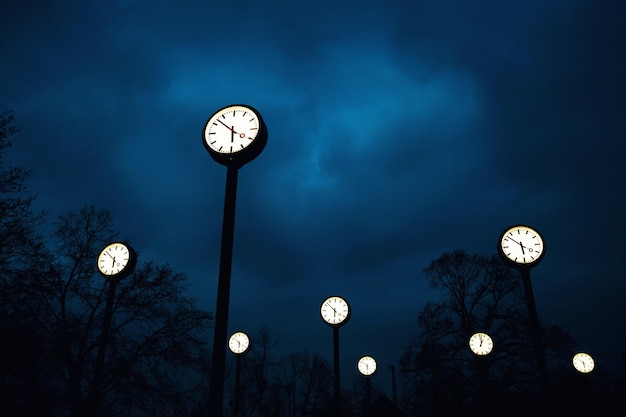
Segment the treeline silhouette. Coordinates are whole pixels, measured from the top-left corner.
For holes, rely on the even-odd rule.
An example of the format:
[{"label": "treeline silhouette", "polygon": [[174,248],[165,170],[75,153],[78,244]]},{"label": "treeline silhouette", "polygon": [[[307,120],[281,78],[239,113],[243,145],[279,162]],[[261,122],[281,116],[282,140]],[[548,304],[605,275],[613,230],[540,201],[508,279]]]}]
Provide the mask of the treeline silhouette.
[{"label": "treeline silhouette", "polygon": [[[140,261],[131,275],[119,281],[112,299],[112,312],[108,334],[102,334],[109,287],[106,279],[96,273],[95,260],[103,246],[119,239],[111,212],[88,205],[58,216],[52,236],[44,235],[48,212],[33,212],[34,197],[24,183],[33,173],[25,168],[5,166],[4,157],[17,133],[12,111],[0,115],[0,311],[0,333],[3,347],[0,359],[0,414],[9,417],[69,416],[74,417],[120,416],[146,416],[207,417],[208,403],[212,314],[196,308],[196,301],[187,295],[187,275],[150,261]],[[242,357],[240,416],[294,417],[317,416],[454,416],[466,414],[521,416],[539,412],[574,413],[622,409],[625,387],[624,373],[611,373],[599,367],[590,374],[578,374],[570,364],[576,344],[568,332],[556,325],[540,327],[549,370],[548,386],[540,384],[529,334],[528,316],[519,273],[503,264],[496,256],[472,255],[458,249],[435,260],[423,271],[431,286],[442,291],[442,301],[428,303],[419,314],[414,337],[399,360],[397,393],[390,400],[379,385],[372,386],[371,397],[362,378],[341,393],[341,399],[333,398],[333,369],[327,361],[315,352],[293,352],[276,358],[275,341],[268,327],[257,330],[251,350]],[[477,330],[485,331],[494,338],[495,350],[485,357],[477,357],[466,347],[469,336]],[[226,370],[225,412],[231,417],[234,409],[235,359],[230,358]],[[105,343],[106,353],[98,385],[94,384],[98,351]]]}]

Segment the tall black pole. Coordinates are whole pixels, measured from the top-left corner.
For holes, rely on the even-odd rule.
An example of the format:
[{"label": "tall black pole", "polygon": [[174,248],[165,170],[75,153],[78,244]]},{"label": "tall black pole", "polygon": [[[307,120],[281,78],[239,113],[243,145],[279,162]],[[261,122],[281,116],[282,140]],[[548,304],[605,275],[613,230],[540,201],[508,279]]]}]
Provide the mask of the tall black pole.
[{"label": "tall black pole", "polygon": [[527,267],[520,271],[522,274],[523,282],[527,304],[530,322],[530,330],[535,352],[536,360],[538,368],[541,386],[545,390],[547,383],[547,370],[539,323],[530,276],[530,271]]},{"label": "tall black pole", "polygon": [[242,355],[238,354],[236,358],[236,368],[235,385],[234,406],[233,417],[239,417],[241,406],[241,385],[240,381],[241,365],[241,359]]},{"label": "tall black pole", "polygon": [[397,405],[397,393],[396,382],[395,369],[394,365],[388,365],[388,366],[391,370],[392,393],[393,404]]},{"label": "tall black pole", "polygon": [[334,394],[337,405],[339,404],[340,394],[340,376],[339,353],[339,327],[334,325],[333,330],[333,343],[334,365]]},{"label": "tall black pole", "polygon": [[364,413],[366,413],[369,409],[371,402],[371,383],[370,376],[366,376],[365,379],[365,386],[364,407]]},{"label": "tall black pole", "polygon": [[113,277],[108,279],[108,289],[102,327],[100,336],[92,386],[87,405],[87,415],[93,416],[97,416],[101,414],[102,389],[102,378],[106,348],[108,341],[108,336],[112,318],[113,306],[118,279]]},{"label": "tall black pole", "polygon": [[209,417],[223,417],[223,399],[225,364],[227,341],[227,328],[229,308],[230,286],[232,263],[236,195],[238,172],[238,167],[228,165],[227,172],[221,248],[220,265],[216,309],[213,353],[209,407]]}]

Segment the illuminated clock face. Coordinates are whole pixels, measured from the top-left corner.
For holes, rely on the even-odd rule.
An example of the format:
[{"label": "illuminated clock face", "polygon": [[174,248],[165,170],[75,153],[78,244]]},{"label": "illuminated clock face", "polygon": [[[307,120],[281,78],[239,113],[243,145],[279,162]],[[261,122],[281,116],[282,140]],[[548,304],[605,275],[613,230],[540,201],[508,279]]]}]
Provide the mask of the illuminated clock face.
[{"label": "illuminated clock face", "polygon": [[373,374],[376,370],[377,365],[375,359],[370,356],[364,356],[359,359],[357,364],[357,368],[361,374],[365,376],[369,376]]},{"label": "illuminated clock face", "polygon": [[229,348],[233,353],[237,354],[241,354],[247,351],[250,345],[250,341],[248,336],[243,332],[239,331],[234,333],[233,333],[229,339],[228,344]]},{"label": "illuminated clock face", "polygon": [[545,248],[544,242],[542,237],[537,231],[530,227],[522,225],[517,225],[506,230],[501,236],[499,244],[499,252],[510,262],[517,265],[525,265],[529,266],[538,263],[543,256]]},{"label": "illuminated clock face", "polygon": [[98,257],[97,264],[99,271],[106,276],[115,276],[119,275],[127,269],[125,268],[132,268],[134,261],[134,253],[131,248],[122,243],[116,242],[118,243],[112,243],[106,246],[101,252]]},{"label": "illuminated clock face", "polygon": [[346,323],[350,316],[350,308],[347,302],[342,297],[336,296],[331,296],[324,300],[321,306],[320,311],[322,319],[328,324],[332,326],[339,326]]},{"label": "illuminated clock face", "polygon": [[573,356],[572,363],[575,369],[579,372],[584,374],[589,373],[594,370],[595,364],[594,359],[587,353],[583,352],[579,352]]},{"label": "illuminated clock face", "polygon": [[221,154],[232,154],[240,152],[250,146],[255,140],[261,129],[262,120],[255,110],[249,107],[240,105],[235,105],[223,108],[214,114],[208,121],[204,130],[204,136],[205,146],[214,152]]},{"label": "illuminated clock face", "polygon": [[487,334],[483,332],[478,332],[473,334],[470,338],[468,343],[471,351],[475,354],[481,356],[487,355],[493,350],[494,344],[492,338]]}]

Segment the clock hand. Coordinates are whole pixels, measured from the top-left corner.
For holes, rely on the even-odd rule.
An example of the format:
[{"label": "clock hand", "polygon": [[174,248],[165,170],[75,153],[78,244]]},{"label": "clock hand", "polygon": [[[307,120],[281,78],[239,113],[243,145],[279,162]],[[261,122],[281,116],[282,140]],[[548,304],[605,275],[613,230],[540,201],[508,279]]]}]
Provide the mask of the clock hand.
[{"label": "clock hand", "polygon": [[231,142],[234,135],[235,134],[239,135],[242,138],[246,137],[245,136],[245,134],[236,132],[234,129],[234,126],[230,127],[220,120],[218,118],[218,122],[220,123],[231,131]]},{"label": "clock hand", "polygon": [[523,245],[520,243],[522,242],[519,242],[512,238],[511,236],[507,236],[507,238],[517,244]]},{"label": "clock hand", "polygon": [[234,127],[230,127],[224,123],[220,120],[218,118],[218,122],[222,124],[224,126],[230,130],[232,131],[230,132],[234,132]]}]

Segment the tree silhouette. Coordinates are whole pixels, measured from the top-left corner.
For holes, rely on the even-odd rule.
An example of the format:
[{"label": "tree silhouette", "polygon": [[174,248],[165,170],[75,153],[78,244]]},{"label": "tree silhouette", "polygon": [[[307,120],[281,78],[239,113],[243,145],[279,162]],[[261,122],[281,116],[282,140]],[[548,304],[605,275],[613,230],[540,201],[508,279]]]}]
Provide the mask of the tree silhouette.
[{"label": "tree silhouette", "polygon": [[168,265],[156,265],[152,262],[140,262],[132,275],[119,281],[113,302],[112,316],[103,371],[101,391],[94,390],[94,369],[102,329],[108,282],[96,272],[96,258],[100,250],[116,237],[112,224],[112,215],[106,210],[99,210],[92,206],[86,206],[80,210],[59,216],[51,250],[55,255],[47,270],[31,276],[23,277],[19,310],[29,314],[28,324],[41,338],[44,350],[48,353],[48,379],[66,401],[59,406],[70,409],[70,416],[85,416],[93,398],[103,399],[95,407],[104,416],[123,409],[134,415],[149,415],[155,409],[168,413],[176,411],[177,415],[188,415],[197,398],[197,390],[206,391],[206,368],[204,359],[207,355],[207,330],[211,322],[211,314],[193,308],[195,301],[185,296],[186,287],[184,274],[174,272]]},{"label": "tree silhouette", "polygon": [[[439,413],[454,412],[469,402],[477,401],[486,396],[511,392],[536,392],[539,383],[529,331],[528,316],[521,279],[518,272],[508,267],[496,256],[471,255],[461,250],[456,250],[433,261],[424,271],[432,288],[443,290],[441,302],[429,302],[418,315],[418,334],[406,349],[401,361],[401,376],[404,382],[403,407],[409,414],[421,412]],[[567,332],[555,326],[548,330],[544,328],[543,333],[550,333],[548,350],[563,358],[570,353],[575,342]],[[492,337],[496,348],[486,358],[473,355],[467,347],[468,338],[476,331],[484,331]]]},{"label": "tree silhouette", "polygon": [[47,269],[50,258],[47,254],[42,238],[36,230],[45,220],[46,212],[34,213],[32,207],[35,198],[26,187],[25,182],[33,173],[24,168],[5,165],[5,155],[11,147],[15,135],[21,130],[14,125],[14,112],[5,112],[0,115],[0,332],[3,342],[3,354],[0,358],[0,400],[3,415],[12,416],[34,416],[47,414],[55,405],[58,394],[48,382],[45,360],[48,353],[40,335],[31,327],[29,312],[21,307],[27,298],[24,293],[25,277],[36,276]]}]

